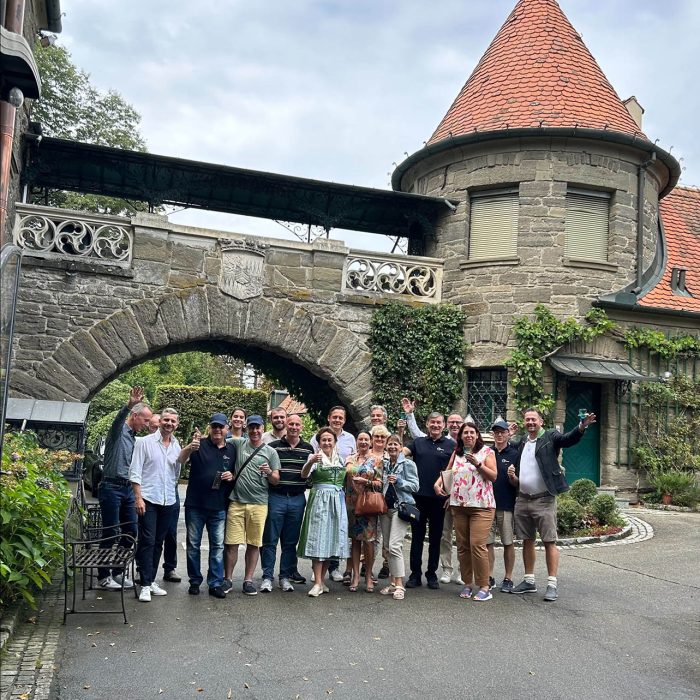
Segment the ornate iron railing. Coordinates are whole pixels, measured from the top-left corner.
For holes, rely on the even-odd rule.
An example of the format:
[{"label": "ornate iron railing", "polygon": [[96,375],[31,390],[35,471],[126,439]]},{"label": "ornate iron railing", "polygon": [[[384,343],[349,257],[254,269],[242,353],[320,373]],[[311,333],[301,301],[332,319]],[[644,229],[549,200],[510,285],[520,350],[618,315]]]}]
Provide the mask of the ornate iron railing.
[{"label": "ornate iron railing", "polygon": [[16,206],[16,220],[13,234],[15,244],[22,248],[26,254],[48,257],[97,260],[113,264],[130,265],[133,247],[133,236],[129,219],[120,217],[88,214],[81,212],[23,204]]},{"label": "ornate iron railing", "polygon": [[419,257],[384,255],[363,251],[350,251],[344,273],[344,289],[387,295],[398,295],[426,302],[439,302],[441,298],[443,264],[441,260]]}]

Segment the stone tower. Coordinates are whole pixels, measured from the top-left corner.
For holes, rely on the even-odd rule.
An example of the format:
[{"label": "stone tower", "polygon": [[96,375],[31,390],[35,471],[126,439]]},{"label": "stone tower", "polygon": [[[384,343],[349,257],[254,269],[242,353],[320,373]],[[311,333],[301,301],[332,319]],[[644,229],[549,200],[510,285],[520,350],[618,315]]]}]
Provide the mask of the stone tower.
[{"label": "stone tower", "polygon": [[513,316],[530,313],[538,302],[546,304],[556,315],[581,317],[601,295],[632,295],[644,284],[646,272],[659,252],[658,201],[674,187],[680,172],[677,161],[653,144],[641,129],[641,111],[635,98],[623,104],[577,33],[554,0],[519,0],[424,148],[403,161],[393,174],[393,189],[449,198],[457,207],[438,224],[434,238],[426,241],[422,253],[446,259],[442,299],[463,305],[468,315],[467,339],[474,347],[468,358],[469,367],[499,367],[506,360]]}]

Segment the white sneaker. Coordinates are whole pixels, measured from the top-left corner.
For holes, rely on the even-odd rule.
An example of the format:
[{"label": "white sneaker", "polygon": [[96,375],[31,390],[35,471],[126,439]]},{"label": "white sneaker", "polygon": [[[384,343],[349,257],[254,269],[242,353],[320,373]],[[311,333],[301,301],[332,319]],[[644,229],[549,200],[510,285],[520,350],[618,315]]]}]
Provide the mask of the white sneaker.
[{"label": "white sneaker", "polygon": [[313,597],[319,597],[323,592],[323,588],[322,586],[318,584],[314,584],[310,590],[308,591],[307,595]]},{"label": "white sneaker", "polygon": [[265,578],[263,578],[259,589],[260,592],[268,592],[266,593],[272,592],[272,583],[271,579]]},{"label": "white sneaker", "polygon": [[151,586],[142,586],[139,596],[139,602],[151,602]]},{"label": "white sneaker", "polygon": [[102,579],[98,582],[98,586],[103,590],[121,590],[121,582],[116,582],[111,575]]},{"label": "white sneaker", "polygon": [[343,575],[340,571],[339,569],[335,569],[330,573],[330,577],[332,581],[337,582],[342,582],[343,580]]},{"label": "white sneaker", "polygon": [[463,580],[462,580],[460,576],[457,576],[454,580],[454,582],[456,585],[463,586],[465,585]]},{"label": "white sneaker", "polygon": [[123,577],[123,585],[125,589],[133,589],[134,585],[133,581],[127,575],[119,574],[113,577],[114,582],[118,584],[121,588],[122,580]]},{"label": "white sneaker", "polygon": [[151,593],[154,595],[159,596],[163,596],[167,595],[167,591],[159,586],[156,582],[153,582],[150,586]]},{"label": "white sneaker", "polygon": [[443,573],[440,579],[440,583],[447,584],[451,581],[451,575],[452,574],[444,572],[446,573]]},{"label": "white sneaker", "polygon": [[329,593],[330,591],[329,587],[324,584],[322,586],[322,593]]},{"label": "white sneaker", "polygon": [[287,592],[293,592],[294,588],[289,579],[287,578],[282,578],[279,582],[279,586],[282,591]]}]

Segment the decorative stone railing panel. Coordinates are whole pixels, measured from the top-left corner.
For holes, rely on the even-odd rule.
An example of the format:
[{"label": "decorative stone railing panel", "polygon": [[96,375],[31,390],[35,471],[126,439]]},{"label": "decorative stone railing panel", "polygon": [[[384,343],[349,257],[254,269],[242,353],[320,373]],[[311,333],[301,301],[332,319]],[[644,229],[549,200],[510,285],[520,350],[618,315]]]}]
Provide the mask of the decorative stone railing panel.
[{"label": "decorative stone railing panel", "polygon": [[381,296],[394,295],[411,298],[416,301],[439,302],[441,297],[443,262],[437,259],[405,256],[381,255],[365,251],[350,251],[344,273],[344,291],[354,291],[374,293]]},{"label": "decorative stone railing panel", "polygon": [[15,244],[24,250],[25,254],[60,258],[99,261],[127,267],[131,262],[133,247],[133,235],[129,219],[120,217],[95,215],[46,207],[18,204],[16,208],[16,220],[13,235]]}]

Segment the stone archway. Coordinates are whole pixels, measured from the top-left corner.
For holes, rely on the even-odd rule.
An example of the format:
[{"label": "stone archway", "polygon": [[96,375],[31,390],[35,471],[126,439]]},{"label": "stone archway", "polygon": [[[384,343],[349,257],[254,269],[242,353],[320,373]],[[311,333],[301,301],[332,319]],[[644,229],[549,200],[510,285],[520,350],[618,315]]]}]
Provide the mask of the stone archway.
[{"label": "stone archway", "polygon": [[222,341],[259,348],[276,354],[301,366],[327,383],[349,409],[351,420],[357,424],[368,415],[371,401],[371,382],[370,355],[365,338],[325,315],[315,310],[312,305],[276,298],[261,297],[242,302],[224,294],[215,286],[204,286],[166,294],[158,298],[135,301],[87,329],[75,332],[31,373],[15,368],[11,377],[12,394],[52,400],[85,401],[119,373],[171,347],[181,347],[199,342]]}]

